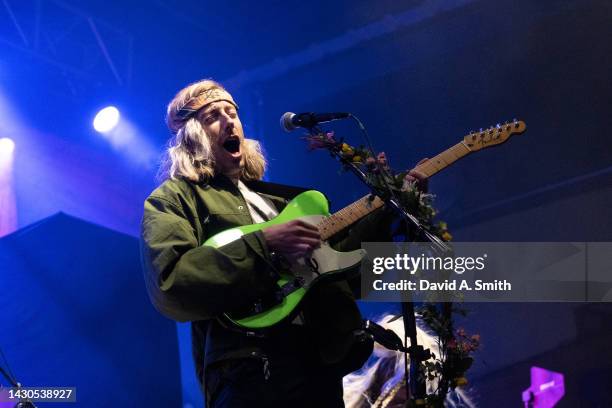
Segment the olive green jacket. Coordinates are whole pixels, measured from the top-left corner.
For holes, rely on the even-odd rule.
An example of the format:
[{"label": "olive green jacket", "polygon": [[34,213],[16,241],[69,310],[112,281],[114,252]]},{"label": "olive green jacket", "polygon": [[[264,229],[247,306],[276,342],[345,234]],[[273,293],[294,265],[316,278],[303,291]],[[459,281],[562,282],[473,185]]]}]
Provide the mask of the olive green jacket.
[{"label": "olive green jacket", "polygon": [[[223,313],[249,306],[253,301],[268,295],[277,287],[275,281],[276,271],[261,231],[245,235],[241,239],[216,249],[201,244],[213,235],[229,228],[253,223],[245,200],[235,185],[224,176],[217,176],[208,183],[194,183],[183,179],[166,181],[145,200],[141,245],[147,291],[154,305],[163,315],[178,321],[207,321]],[[333,361],[347,346],[347,335],[361,324],[361,317],[352,293],[345,281],[321,287],[303,307],[306,324],[320,344],[325,345],[321,351],[324,361]],[[359,247],[362,240],[378,241],[387,239],[391,217],[383,211],[378,211],[363,219],[334,243],[337,250],[351,250]],[[270,199],[280,212],[291,198],[305,190],[261,182],[246,182],[249,187]],[[194,346],[198,342],[197,338],[206,334],[194,335]]]}]

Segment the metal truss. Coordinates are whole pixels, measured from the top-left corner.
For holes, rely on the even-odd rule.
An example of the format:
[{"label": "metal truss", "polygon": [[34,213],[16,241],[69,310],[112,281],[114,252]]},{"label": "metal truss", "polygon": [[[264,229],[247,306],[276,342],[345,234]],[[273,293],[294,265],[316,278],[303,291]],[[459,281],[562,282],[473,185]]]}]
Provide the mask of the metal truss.
[{"label": "metal truss", "polygon": [[58,0],[0,0],[0,42],[42,62],[60,69],[64,73],[77,75],[84,79],[106,77],[120,86],[129,86],[131,79],[133,48],[133,36],[103,21]]}]

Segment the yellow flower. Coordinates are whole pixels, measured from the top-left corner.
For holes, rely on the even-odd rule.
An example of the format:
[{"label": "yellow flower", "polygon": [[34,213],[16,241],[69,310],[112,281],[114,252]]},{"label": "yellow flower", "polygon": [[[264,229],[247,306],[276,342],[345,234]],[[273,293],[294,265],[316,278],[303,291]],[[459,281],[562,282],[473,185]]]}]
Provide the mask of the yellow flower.
[{"label": "yellow flower", "polygon": [[343,152],[348,152],[346,151],[352,150],[350,146],[348,144],[344,143],[343,143],[341,147],[341,148]]},{"label": "yellow flower", "polygon": [[355,162],[361,162],[361,156],[357,155],[353,157],[352,161]]},{"label": "yellow flower", "polygon": [[441,238],[445,241],[450,241],[452,240],[452,236],[448,231],[444,231]]},{"label": "yellow flower", "polygon": [[460,378],[455,378],[454,381],[455,385],[459,387],[464,386],[468,384],[468,382],[467,378],[463,377],[458,377]]}]

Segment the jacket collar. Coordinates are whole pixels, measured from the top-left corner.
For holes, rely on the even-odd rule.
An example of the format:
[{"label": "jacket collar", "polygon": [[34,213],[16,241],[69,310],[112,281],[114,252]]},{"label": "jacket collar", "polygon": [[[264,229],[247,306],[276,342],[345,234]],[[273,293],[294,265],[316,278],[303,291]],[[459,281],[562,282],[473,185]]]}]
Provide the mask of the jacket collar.
[{"label": "jacket collar", "polygon": [[292,199],[299,194],[312,189],[305,188],[281,184],[273,183],[257,180],[252,180],[250,181],[243,181],[249,188],[256,192],[281,197],[289,200]]},{"label": "jacket collar", "polygon": [[[285,199],[290,200],[301,193],[310,190],[306,188],[269,182],[258,180],[251,180],[247,181],[243,180],[244,184],[250,189],[256,192],[269,195],[281,197]],[[207,184],[214,186],[238,191],[238,187],[226,176],[222,174],[216,174]]]}]

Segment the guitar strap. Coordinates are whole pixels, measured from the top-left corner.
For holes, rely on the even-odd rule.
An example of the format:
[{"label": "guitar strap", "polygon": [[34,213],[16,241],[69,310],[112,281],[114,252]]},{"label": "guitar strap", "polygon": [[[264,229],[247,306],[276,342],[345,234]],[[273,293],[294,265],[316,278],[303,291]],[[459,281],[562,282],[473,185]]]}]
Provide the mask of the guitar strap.
[{"label": "guitar strap", "polygon": [[301,193],[312,189],[287,185],[267,182],[256,180],[250,180],[245,182],[245,185],[253,191],[260,193],[267,194],[274,196],[281,197],[285,199],[290,200],[294,198]]},{"label": "guitar strap", "polygon": [[257,223],[268,221],[277,216],[278,212],[271,201],[267,198],[263,197],[249,189],[242,181],[238,181],[238,187],[246,201],[254,222]]}]

